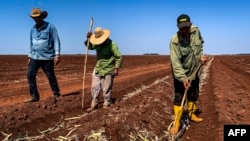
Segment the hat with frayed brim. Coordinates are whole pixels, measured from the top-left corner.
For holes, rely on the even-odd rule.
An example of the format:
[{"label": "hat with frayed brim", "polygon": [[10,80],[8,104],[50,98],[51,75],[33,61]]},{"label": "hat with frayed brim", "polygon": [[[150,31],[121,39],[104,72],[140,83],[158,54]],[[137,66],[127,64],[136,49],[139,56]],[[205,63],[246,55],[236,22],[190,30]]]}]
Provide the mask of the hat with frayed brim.
[{"label": "hat with frayed brim", "polygon": [[110,31],[106,29],[102,29],[101,27],[97,27],[96,29],[95,27],[94,35],[93,33],[90,37],[90,40],[91,44],[98,45],[102,44],[108,37],[109,39],[110,33]]},{"label": "hat with frayed brim", "polygon": [[34,18],[39,17],[41,16],[44,20],[46,18],[48,14],[47,11],[43,11],[39,8],[33,8],[31,13],[30,16],[30,17]]}]

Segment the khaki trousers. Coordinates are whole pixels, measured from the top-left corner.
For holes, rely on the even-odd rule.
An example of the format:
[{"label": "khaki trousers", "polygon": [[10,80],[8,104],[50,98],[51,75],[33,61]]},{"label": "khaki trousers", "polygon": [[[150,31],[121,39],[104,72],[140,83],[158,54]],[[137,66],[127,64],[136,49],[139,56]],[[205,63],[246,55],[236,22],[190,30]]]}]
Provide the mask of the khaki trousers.
[{"label": "khaki trousers", "polygon": [[92,74],[92,84],[91,89],[92,101],[93,101],[97,102],[98,100],[99,95],[102,90],[102,92],[104,100],[104,104],[106,102],[110,103],[111,101],[111,95],[113,84],[114,76],[111,74],[106,74],[105,76],[101,76],[95,73],[95,68]]}]

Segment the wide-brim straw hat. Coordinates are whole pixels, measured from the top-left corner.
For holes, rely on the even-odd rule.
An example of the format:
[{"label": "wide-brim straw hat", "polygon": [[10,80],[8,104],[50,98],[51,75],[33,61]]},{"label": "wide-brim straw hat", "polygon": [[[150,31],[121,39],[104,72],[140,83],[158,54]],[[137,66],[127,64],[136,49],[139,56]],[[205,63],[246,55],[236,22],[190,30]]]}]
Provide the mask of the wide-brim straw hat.
[{"label": "wide-brim straw hat", "polygon": [[31,12],[30,17],[35,18],[40,16],[44,19],[47,17],[48,13],[47,11],[43,11],[39,8],[33,8]]},{"label": "wide-brim straw hat", "polygon": [[90,43],[95,45],[99,45],[103,43],[108,37],[109,39],[110,34],[110,31],[106,29],[102,29],[101,27],[96,27],[94,32],[90,37]]}]

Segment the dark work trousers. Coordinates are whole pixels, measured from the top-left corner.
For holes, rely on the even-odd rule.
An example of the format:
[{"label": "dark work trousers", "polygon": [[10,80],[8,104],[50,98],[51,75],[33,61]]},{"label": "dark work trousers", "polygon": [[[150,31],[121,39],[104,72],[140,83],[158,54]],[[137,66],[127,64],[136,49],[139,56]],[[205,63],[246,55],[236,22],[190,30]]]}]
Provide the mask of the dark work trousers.
[{"label": "dark work trousers", "polygon": [[[174,78],[174,92],[175,94],[173,104],[179,106],[181,106],[181,102],[184,95],[185,89],[183,83],[178,80]],[[198,76],[196,76],[196,77],[191,83],[191,87],[188,89],[187,94],[187,100],[189,101],[196,102],[199,96],[199,81],[200,81]]]},{"label": "dark work trousers", "polygon": [[38,92],[36,80],[36,76],[39,69],[39,68],[43,68],[42,69],[46,75],[49,81],[50,86],[53,92],[54,96],[60,96],[60,92],[54,70],[54,60],[35,60],[30,58],[30,61],[28,65],[27,75],[29,86],[30,94],[33,100],[39,100],[40,97]]}]

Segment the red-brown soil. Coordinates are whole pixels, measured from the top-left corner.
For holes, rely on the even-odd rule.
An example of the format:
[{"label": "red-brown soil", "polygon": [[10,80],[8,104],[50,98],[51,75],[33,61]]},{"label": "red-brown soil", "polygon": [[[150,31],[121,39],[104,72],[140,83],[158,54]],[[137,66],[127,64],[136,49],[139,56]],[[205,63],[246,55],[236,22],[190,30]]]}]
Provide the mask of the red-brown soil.
[{"label": "red-brown soil", "polygon": [[[62,55],[61,62],[55,69],[62,96],[57,103],[53,103],[53,97],[47,79],[41,69],[38,74],[37,79],[41,100],[34,103],[23,103],[24,100],[29,98],[29,93],[26,75],[28,56],[18,56],[2,55],[0,58],[0,119],[0,140],[73,140],[97,140],[120,141],[127,141],[131,140],[140,141],[144,138],[149,140],[156,141],[167,141],[167,129],[172,120],[172,111],[173,85],[170,65],[169,56],[153,55],[123,56],[123,65],[120,70],[120,74],[115,79],[112,97],[115,102],[111,107],[102,109],[102,96],[100,94],[99,109],[88,114],[86,110],[90,105],[91,98],[90,94],[91,74],[96,61],[95,56],[88,56],[86,75],[83,87],[84,55]],[[201,82],[201,91],[198,106],[202,112],[199,116],[205,119],[200,123],[191,122],[189,128],[182,137],[182,141],[223,141],[223,124],[250,124],[250,87],[250,56],[240,56],[232,55],[230,56],[212,56],[212,59],[203,66],[203,72]],[[84,93],[84,107],[81,106]]]}]

